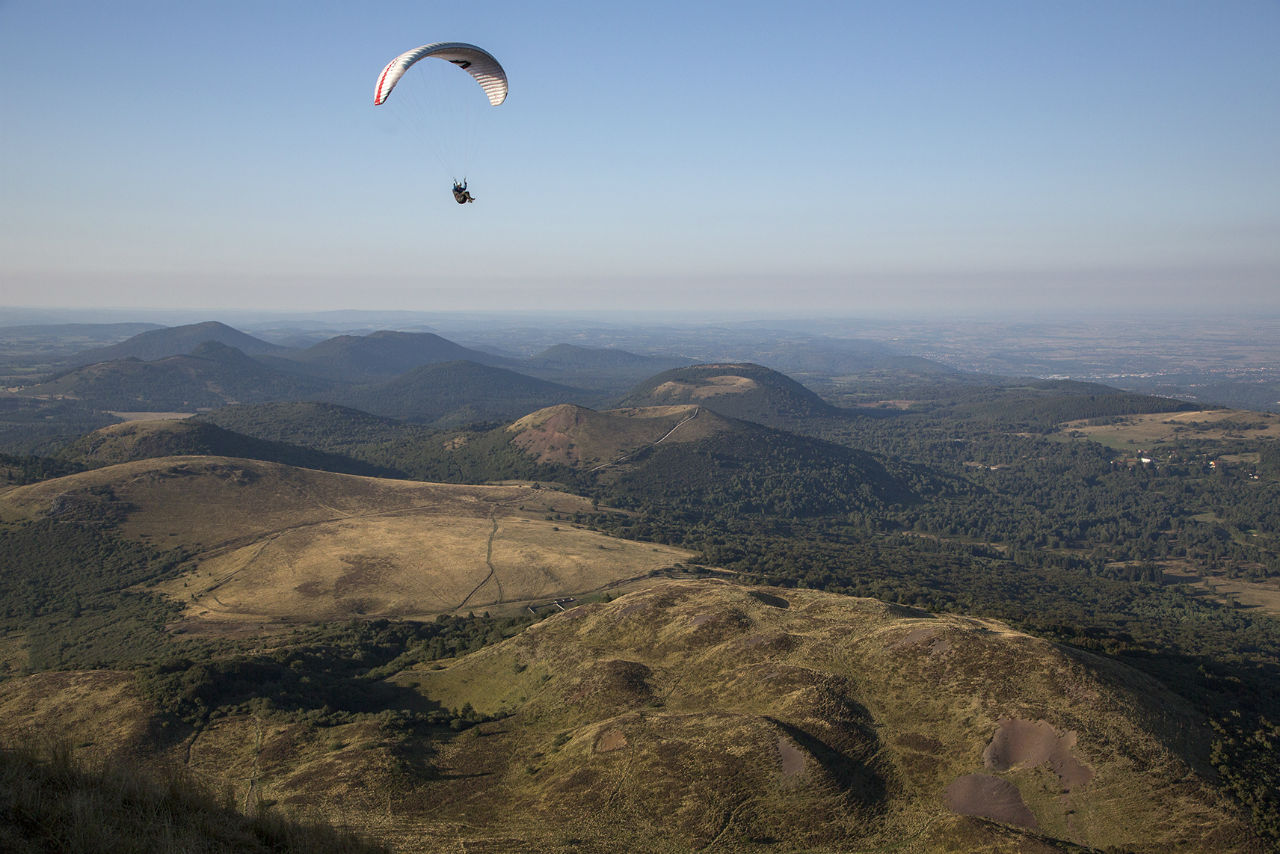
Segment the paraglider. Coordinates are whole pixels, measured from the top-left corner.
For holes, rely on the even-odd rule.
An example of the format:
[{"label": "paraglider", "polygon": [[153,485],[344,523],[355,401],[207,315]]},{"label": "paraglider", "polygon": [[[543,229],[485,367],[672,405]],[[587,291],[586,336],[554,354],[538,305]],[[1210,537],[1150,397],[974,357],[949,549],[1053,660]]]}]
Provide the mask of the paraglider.
[{"label": "paraglider", "polygon": [[[375,89],[375,106],[384,104],[396,86],[409,69],[421,60],[431,58],[444,60],[467,72],[480,86],[490,105],[497,106],[503,103],[508,93],[508,84],[506,72],[496,58],[478,46],[457,42],[441,42],[421,46],[398,56],[389,63],[379,75]],[[455,177],[452,190],[453,196],[459,205],[476,201],[468,190],[466,179],[459,183]],[[443,124],[443,116],[430,116],[432,124]],[[450,128],[446,127],[440,132],[451,133]]]}]

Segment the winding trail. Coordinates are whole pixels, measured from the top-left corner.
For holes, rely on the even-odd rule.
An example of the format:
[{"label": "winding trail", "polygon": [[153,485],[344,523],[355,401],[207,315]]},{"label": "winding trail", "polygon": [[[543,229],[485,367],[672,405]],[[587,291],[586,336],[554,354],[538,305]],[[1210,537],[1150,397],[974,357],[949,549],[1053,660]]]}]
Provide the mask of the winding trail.
[{"label": "winding trail", "polygon": [[694,408],[692,412],[678,422],[660,438],[650,444],[623,454],[609,462],[600,464],[588,470],[590,474],[623,463],[643,450],[660,444],[671,436],[683,425],[697,417],[701,410],[700,406]]},{"label": "winding trail", "polygon": [[459,610],[466,606],[475,594],[492,580],[497,588],[497,598],[494,604],[501,604],[504,600],[504,592],[492,560],[494,542],[499,529],[497,513],[503,503],[495,503],[490,512],[491,530],[487,540],[485,561],[489,572],[462,600],[454,610]]}]

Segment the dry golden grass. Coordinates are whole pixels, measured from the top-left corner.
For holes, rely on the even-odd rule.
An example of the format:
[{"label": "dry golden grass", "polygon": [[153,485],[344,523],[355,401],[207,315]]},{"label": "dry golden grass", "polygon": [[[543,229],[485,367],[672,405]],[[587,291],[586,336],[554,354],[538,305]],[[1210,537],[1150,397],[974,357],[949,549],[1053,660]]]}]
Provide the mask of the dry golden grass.
[{"label": "dry golden grass", "polygon": [[187,618],[199,620],[323,620],[362,616],[428,617],[439,613],[476,611],[582,594],[690,559],[688,551],[606,537],[547,517],[591,510],[588,499],[526,484],[475,486],[410,482],[334,474],[257,461],[212,457],[173,457],[119,465],[0,492],[0,514],[8,518],[46,514],[65,493],[85,494],[106,489],[127,509],[121,532],[162,547],[183,546],[197,552],[188,572],[158,588],[187,607]]},{"label": "dry golden grass", "polygon": [[[403,672],[394,679],[445,704],[512,716],[480,738],[456,742],[440,758],[449,774],[483,774],[488,800],[514,804],[518,823],[532,811],[547,822],[568,821],[587,842],[623,837],[644,851],[708,846],[748,849],[750,838],[774,837],[782,850],[1036,850],[1034,839],[1009,830],[984,830],[947,810],[941,793],[963,774],[993,775],[1012,784],[1042,833],[1066,843],[1140,851],[1257,851],[1235,816],[1204,782],[1207,733],[1203,719],[1157,684],[1129,670],[1022,635],[995,621],[919,616],[878,603],[804,591],[768,591],[784,608],[730,584],[670,582],[604,605],[585,606],[552,618],[518,637],[455,662]],[[1053,749],[1009,748],[1003,762],[983,762],[1005,721],[1046,737]],[[479,791],[465,784],[440,796],[442,819],[483,798]],[[517,832],[495,813],[485,830],[498,835]],[[669,817],[665,834],[654,829],[655,816]],[[586,826],[573,815],[598,817]]]},{"label": "dry golden grass", "polygon": [[[1192,439],[1222,439],[1235,436],[1246,436],[1250,438],[1280,438],[1280,416],[1274,413],[1234,410],[1203,410],[1190,412],[1145,414],[1128,416],[1118,423],[1092,426],[1087,420],[1066,422],[1058,426],[1063,433],[1078,433],[1086,438],[1117,449],[1147,449],[1160,443]],[[1255,425],[1246,430],[1240,429],[1242,424]]]},{"label": "dry golden grass", "polygon": [[153,421],[171,421],[189,418],[195,414],[194,412],[161,412],[139,411],[111,411],[110,414],[122,419],[126,422],[135,423]]},{"label": "dry golden grass", "polygon": [[103,670],[84,672],[52,671],[0,682],[0,740],[13,744],[28,742],[33,733],[49,734],[70,739],[74,747],[96,757],[134,754],[147,751],[150,745],[149,726],[150,708],[137,692],[135,678],[129,674]]},{"label": "dry golden grass", "polygon": [[[110,414],[124,420],[124,424],[144,424],[148,421],[158,421],[171,424],[175,421],[181,421],[195,415],[195,412],[114,412]],[[119,424],[114,424],[101,429],[108,430]]]},{"label": "dry golden grass", "polygon": [[560,524],[518,517],[480,518],[399,514],[326,522],[263,537],[250,544],[201,557],[192,571],[157,588],[175,599],[189,602],[188,616],[204,619],[284,618],[330,620],[362,615],[425,618],[441,613],[475,611],[582,594],[615,582],[688,560],[689,552],[619,540]]},{"label": "dry golden grass", "polygon": [[1185,581],[1219,602],[1254,609],[1273,616],[1280,616],[1280,581],[1273,578],[1254,582],[1241,578],[1233,578],[1223,575],[1200,575],[1186,564],[1174,567],[1165,567],[1166,578]]},{"label": "dry golden grass", "polygon": [[701,378],[697,384],[677,381],[669,381],[656,386],[649,394],[654,399],[666,399],[675,402],[693,401],[727,395],[746,393],[759,387],[758,383],[750,378],[736,375],[722,375]]},{"label": "dry golden grass", "polygon": [[[221,718],[164,754],[212,780],[230,783],[241,802],[260,795],[290,810],[322,810],[333,823],[362,829],[402,851],[793,851],[1052,852],[1087,847],[1141,852],[1260,852],[1236,816],[1205,782],[1205,724],[1193,709],[1136,671],[1020,634],[995,621],[931,615],[878,602],[809,591],[748,588],[726,583],[667,581],[629,595],[559,613],[508,640],[459,659],[409,668],[390,679],[451,709],[469,704],[500,718],[446,738],[431,749],[370,722],[323,728],[242,714]],[[5,683],[0,732],[38,720],[51,728],[55,709],[78,703],[92,678],[103,680],[105,701],[67,723],[97,734],[120,729],[122,716],[141,715],[122,675],[59,674],[65,685],[34,677]],[[1039,830],[981,820],[951,810],[943,794],[956,779],[977,775],[1002,782]],[[435,770],[422,775],[402,758],[417,755]]]}]

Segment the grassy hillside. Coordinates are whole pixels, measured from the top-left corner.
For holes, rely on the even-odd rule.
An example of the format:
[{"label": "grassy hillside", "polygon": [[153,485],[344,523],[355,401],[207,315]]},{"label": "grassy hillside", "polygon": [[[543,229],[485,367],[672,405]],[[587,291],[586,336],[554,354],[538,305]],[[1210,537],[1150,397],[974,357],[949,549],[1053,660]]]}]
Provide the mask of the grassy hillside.
[{"label": "grassy hillside", "polygon": [[518,807],[507,826],[512,836],[531,810],[552,835],[561,821],[573,827],[560,838],[624,841],[643,850],[691,850],[714,843],[738,851],[773,843],[785,850],[869,850],[906,841],[915,850],[1066,850],[1066,843],[1137,851],[1260,850],[1205,779],[1208,728],[1192,709],[1140,675],[1008,630],[998,623],[947,617],[806,591],[752,590],[716,583],[671,584],[558,616],[442,670],[416,669],[394,677],[449,706],[469,702],[478,712],[505,715],[489,736],[440,752],[440,772],[479,783],[439,787],[439,815],[474,814],[477,797]]},{"label": "grassy hillside", "polygon": [[126,541],[182,550],[190,557],[182,574],[157,586],[195,621],[267,621],[385,616],[407,617],[506,606],[576,595],[689,560],[685,550],[615,539],[562,522],[564,517],[593,513],[589,499],[527,485],[469,486],[362,478],[243,459],[212,457],[171,457],[117,465],[0,492],[0,518],[11,520],[96,520],[110,524]]},{"label": "grassy hillside", "polygon": [[1069,421],[1058,425],[1058,431],[1074,438],[1086,439],[1117,450],[1149,450],[1181,441],[1221,442],[1225,440],[1250,438],[1274,440],[1280,437],[1280,414],[1223,409],[1125,415]]},{"label": "grassy hillside", "polygon": [[540,463],[560,464],[581,469],[594,470],[623,461],[640,451],[661,442],[676,444],[696,441],[718,433],[741,428],[712,412],[693,405],[642,407],[599,412],[571,404],[563,404],[537,411],[517,420],[505,428],[515,446]]},{"label": "grassy hillside", "polygon": [[480,483],[518,479],[560,482],[575,475],[571,468],[555,463],[540,463],[511,443],[512,433],[501,428],[439,430],[420,424],[411,424],[333,404],[298,402],[283,402],[227,407],[197,416],[198,420],[208,421],[251,436],[305,446],[357,459],[412,479],[466,483]]},{"label": "grassy hillside", "polygon": [[41,854],[48,851],[125,854],[153,854],[157,852],[225,852],[229,854],[266,854],[270,852],[298,852],[302,854],[384,852],[388,849],[322,823],[301,823],[272,812],[261,800],[249,815],[239,811],[211,783],[182,768],[146,773],[124,762],[90,763],[76,757],[67,742],[25,743],[0,749],[0,846],[11,854]]},{"label": "grassy hillside", "polygon": [[[662,583],[608,602],[581,606],[448,660],[407,624],[384,624],[385,640],[361,640],[362,660],[325,657],[322,646],[277,643],[250,656],[166,665],[141,678],[111,672],[42,674],[0,683],[0,733],[74,725],[92,754],[132,732],[146,762],[175,761],[232,788],[237,803],[262,799],[287,812],[306,804],[403,851],[809,851],[1041,852],[1093,850],[1217,852],[1264,852],[1217,789],[1207,763],[1210,731],[1196,710],[1148,678],[1114,663],[1015,632],[998,622],[948,616],[813,591],[755,588],[706,581]],[[143,735],[165,718],[177,729],[164,739]],[[162,717],[163,708],[186,709],[193,725]],[[78,707],[76,696],[100,696],[105,702]]]}]

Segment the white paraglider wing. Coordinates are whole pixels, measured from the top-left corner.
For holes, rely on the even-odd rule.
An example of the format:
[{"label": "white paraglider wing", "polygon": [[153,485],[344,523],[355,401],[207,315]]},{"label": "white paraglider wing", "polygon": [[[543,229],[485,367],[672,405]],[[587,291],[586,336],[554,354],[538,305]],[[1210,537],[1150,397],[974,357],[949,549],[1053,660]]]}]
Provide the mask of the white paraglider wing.
[{"label": "white paraglider wing", "polygon": [[451,62],[471,75],[483,89],[491,105],[496,106],[504,102],[508,92],[507,74],[497,60],[486,51],[473,45],[455,42],[443,42],[425,45],[406,52],[392,60],[379,75],[375,91],[375,105],[380,105],[387,99],[396,84],[409,68],[421,59],[436,58]]}]

